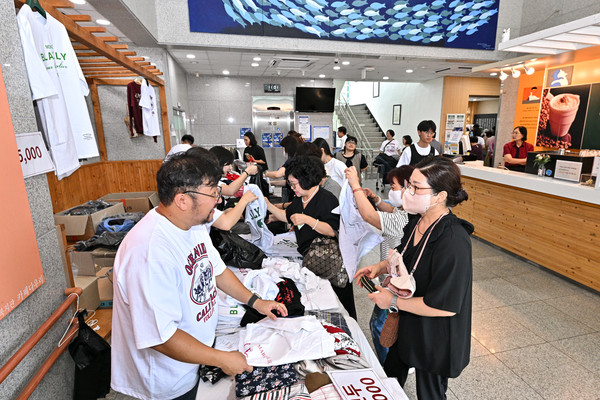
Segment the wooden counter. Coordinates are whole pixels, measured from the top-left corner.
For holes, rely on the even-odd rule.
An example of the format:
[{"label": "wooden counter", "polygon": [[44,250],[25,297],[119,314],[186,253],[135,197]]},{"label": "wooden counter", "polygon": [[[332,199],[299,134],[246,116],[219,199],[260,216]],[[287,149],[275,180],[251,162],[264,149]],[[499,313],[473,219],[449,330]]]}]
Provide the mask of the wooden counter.
[{"label": "wooden counter", "polygon": [[[511,172],[510,174],[489,168],[474,168],[466,166],[460,166],[463,177],[463,185],[469,196],[469,200],[456,207],[453,211],[460,217],[469,221],[475,226],[475,235],[502,248],[521,256],[593,289],[600,291],[600,190],[583,187],[576,184],[528,174]],[[562,195],[550,194],[539,191],[545,186],[551,193],[562,193]],[[528,179],[538,183],[530,185],[534,190],[526,189]],[[511,180],[518,186],[507,184]],[[590,202],[580,200],[589,198]]]}]

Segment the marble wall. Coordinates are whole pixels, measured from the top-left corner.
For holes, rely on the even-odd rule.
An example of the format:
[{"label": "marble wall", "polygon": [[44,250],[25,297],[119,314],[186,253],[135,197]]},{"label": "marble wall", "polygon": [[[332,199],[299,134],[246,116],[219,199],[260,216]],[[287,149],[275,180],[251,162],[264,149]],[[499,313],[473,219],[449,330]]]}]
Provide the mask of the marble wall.
[{"label": "marble wall", "polygon": [[[65,280],[57,236],[55,230],[51,203],[46,176],[40,175],[25,179],[26,186],[37,242],[46,282],[0,322],[0,360],[5,363],[27,339],[65,299],[64,290],[67,285]],[[39,131],[36,121],[15,16],[16,12],[12,1],[1,1],[0,8],[0,60],[14,127],[15,134]],[[68,317],[65,315],[0,386],[0,399],[11,399],[17,396],[57,344],[68,324]],[[35,399],[66,399],[72,397],[74,365],[69,355],[64,353],[50,371],[30,398]],[[1,268],[19,268],[19,265],[3,266]]]}]

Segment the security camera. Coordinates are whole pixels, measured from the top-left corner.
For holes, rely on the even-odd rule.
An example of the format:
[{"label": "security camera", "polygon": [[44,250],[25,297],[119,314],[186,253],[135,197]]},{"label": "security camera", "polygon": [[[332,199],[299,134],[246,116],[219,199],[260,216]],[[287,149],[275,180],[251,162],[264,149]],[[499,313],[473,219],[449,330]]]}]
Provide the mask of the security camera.
[{"label": "security camera", "polygon": [[335,65],[339,64],[339,59],[337,58],[334,59],[334,64],[337,64]]}]

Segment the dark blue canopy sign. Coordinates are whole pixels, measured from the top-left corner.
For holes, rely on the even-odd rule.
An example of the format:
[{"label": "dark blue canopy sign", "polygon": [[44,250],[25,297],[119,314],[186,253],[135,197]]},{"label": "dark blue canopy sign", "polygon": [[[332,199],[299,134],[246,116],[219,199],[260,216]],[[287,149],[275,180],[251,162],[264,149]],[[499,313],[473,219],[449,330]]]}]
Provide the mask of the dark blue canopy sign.
[{"label": "dark blue canopy sign", "polygon": [[320,0],[188,0],[191,32],[200,32],[302,38],[354,41],[409,45],[423,45],[439,47],[487,50],[494,50],[495,46],[499,0],[474,0],[470,1],[450,0],[383,0],[377,1],[355,0],[334,1]]}]

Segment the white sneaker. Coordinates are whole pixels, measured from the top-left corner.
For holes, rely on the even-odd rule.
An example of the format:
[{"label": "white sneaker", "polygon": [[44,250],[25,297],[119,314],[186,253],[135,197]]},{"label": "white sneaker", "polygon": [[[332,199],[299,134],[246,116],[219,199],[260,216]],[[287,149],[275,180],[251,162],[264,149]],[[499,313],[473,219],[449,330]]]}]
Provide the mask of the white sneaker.
[{"label": "white sneaker", "polygon": [[416,368],[412,367],[408,369],[410,370],[408,372],[409,376],[410,374],[414,374],[415,373],[415,369]]}]

